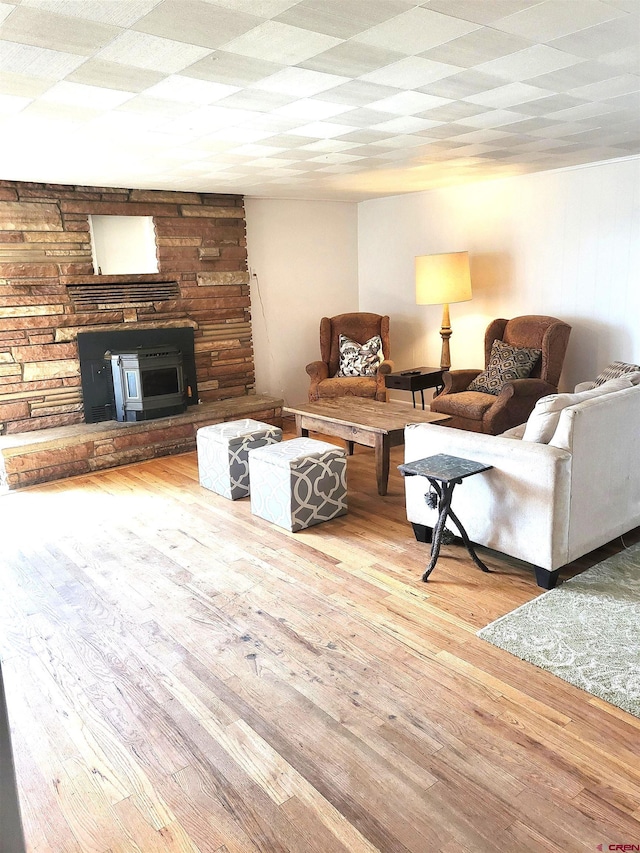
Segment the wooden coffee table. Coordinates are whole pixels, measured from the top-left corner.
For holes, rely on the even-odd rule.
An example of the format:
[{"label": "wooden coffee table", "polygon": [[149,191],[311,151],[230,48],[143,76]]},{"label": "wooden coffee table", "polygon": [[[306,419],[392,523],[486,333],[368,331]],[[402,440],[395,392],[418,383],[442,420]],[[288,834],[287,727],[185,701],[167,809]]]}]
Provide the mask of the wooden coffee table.
[{"label": "wooden coffee table", "polygon": [[450,416],[413,409],[401,404],[387,403],[357,397],[340,397],[285,407],[282,412],[295,415],[297,436],[306,436],[312,431],[345,439],[348,443],[349,455],[353,452],[354,443],[374,448],[378,494],[385,496],[387,492],[391,448],[404,444],[404,427],[410,423],[442,423],[450,420]]}]

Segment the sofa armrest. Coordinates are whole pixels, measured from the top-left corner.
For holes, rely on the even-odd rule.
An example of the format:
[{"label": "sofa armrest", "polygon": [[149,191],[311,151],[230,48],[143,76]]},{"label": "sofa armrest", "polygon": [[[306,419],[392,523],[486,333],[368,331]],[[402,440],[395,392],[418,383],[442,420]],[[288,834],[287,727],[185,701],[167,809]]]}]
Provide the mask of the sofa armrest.
[{"label": "sofa armrest", "polygon": [[311,378],[308,396],[309,401],[313,402],[319,399],[318,387],[320,382],[328,378],[329,372],[328,364],[319,360],[311,363],[306,366],[306,371]]},{"label": "sofa armrest", "polygon": [[319,381],[328,378],[328,365],[324,362],[319,360],[311,363],[306,366],[306,372],[312,379],[312,381]]},{"label": "sofa armrest", "polygon": [[378,366],[378,374],[383,376],[392,373],[394,368],[394,363],[390,360],[386,359]]},{"label": "sofa armrest", "polygon": [[439,396],[451,393],[457,393],[465,390],[471,382],[474,379],[482,372],[481,370],[467,369],[462,370],[448,371],[443,374],[443,382],[444,386],[443,390]]},{"label": "sofa armrest", "polygon": [[526,422],[534,408],[537,400],[544,396],[557,393],[557,389],[553,386],[541,379],[536,378],[515,380],[505,383],[495,403],[486,414],[485,430],[495,435],[502,433],[513,425]]},{"label": "sofa armrest", "polygon": [[[452,506],[467,531],[471,541],[513,556],[551,571],[567,563],[572,458],[570,453],[550,446],[462,430],[435,424],[413,424],[405,428],[405,461],[411,461],[441,453],[469,459],[493,466],[490,470],[463,480],[454,493]],[[413,523],[434,527],[438,512],[429,508],[424,499],[428,484],[424,477],[405,478],[407,518]]]}]

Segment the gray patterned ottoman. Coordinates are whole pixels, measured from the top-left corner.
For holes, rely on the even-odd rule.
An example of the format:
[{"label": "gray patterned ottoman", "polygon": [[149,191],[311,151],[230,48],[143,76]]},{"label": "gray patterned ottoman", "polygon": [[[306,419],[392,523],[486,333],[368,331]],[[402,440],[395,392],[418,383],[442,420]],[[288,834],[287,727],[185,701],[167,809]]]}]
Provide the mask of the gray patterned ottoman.
[{"label": "gray patterned ottoman", "polygon": [[281,441],[282,429],[250,418],[207,426],[198,429],[196,437],[199,477],[199,481],[202,486],[232,500],[245,497],[250,493],[248,460],[247,456],[250,448],[258,448]]},{"label": "gray patterned ottoman", "polygon": [[330,520],[347,512],[346,487],[346,455],[344,450],[332,444],[304,437],[290,440],[278,444],[251,450],[249,454],[249,464],[251,481],[251,509],[252,513],[293,532]]}]

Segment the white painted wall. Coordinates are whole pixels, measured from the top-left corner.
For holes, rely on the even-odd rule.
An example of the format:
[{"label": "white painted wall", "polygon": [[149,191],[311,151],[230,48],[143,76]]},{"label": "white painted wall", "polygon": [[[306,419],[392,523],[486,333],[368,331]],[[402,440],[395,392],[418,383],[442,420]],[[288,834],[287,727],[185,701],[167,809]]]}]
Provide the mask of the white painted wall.
[{"label": "white painted wall", "polygon": [[[469,250],[474,300],[451,306],[451,354],[453,367],[483,367],[483,333],[490,319],[533,313],[554,315],[573,325],[561,386],[572,389],[577,382],[592,378],[613,359],[640,362],[640,158],[621,161],[363,202],[359,204],[359,309],[390,314],[392,356],[397,369],[439,364],[441,308],[414,305],[414,255]],[[397,399],[408,397],[396,392]]]},{"label": "white painted wall", "polygon": [[245,198],[247,229],[248,260],[251,277],[252,320],[257,392],[282,396],[288,404],[307,400],[309,380],[305,370],[306,364],[319,358],[319,327],[321,317],[358,310],[357,205],[353,203]]}]

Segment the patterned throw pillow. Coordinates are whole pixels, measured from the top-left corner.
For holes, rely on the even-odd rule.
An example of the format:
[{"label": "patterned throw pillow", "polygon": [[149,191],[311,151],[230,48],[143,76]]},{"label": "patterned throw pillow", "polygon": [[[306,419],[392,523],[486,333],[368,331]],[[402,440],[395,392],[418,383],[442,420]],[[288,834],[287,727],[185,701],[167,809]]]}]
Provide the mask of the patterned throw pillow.
[{"label": "patterned throw pillow", "polygon": [[640,371],[640,365],[632,364],[619,361],[614,361],[599,374],[595,381],[595,386],[599,386],[610,380],[621,376],[628,373],[634,373]]},{"label": "patterned throw pillow", "polygon": [[470,383],[467,390],[499,395],[503,387],[507,382],[528,377],[541,354],[541,349],[526,348],[518,349],[499,340],[494,340],[487,368]]},{"label": "patterned throw pillow", "polygon": [[340,334],[339,339],[340,362],[337,376],[342,377],[375,376],[379,366],[384,359],[381,337],[377,334],[362,345],[344,335]]}]

